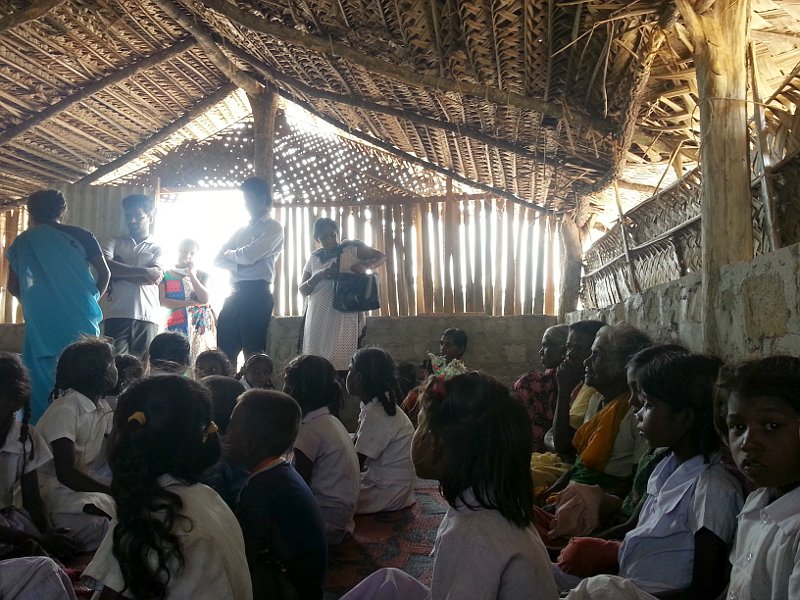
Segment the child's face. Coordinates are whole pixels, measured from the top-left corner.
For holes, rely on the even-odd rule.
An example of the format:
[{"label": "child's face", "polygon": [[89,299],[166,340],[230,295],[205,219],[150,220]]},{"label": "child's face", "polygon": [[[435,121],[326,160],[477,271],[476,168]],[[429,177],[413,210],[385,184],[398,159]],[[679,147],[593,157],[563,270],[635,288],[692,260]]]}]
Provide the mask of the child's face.
[{"label": "child's face", "polygon": [[728,441],[732,456],[737,466],[747,478],[760,487],[776,488],[782,494],[796,487],[800,482],[800,436],[798,430],[800,415],[789,403],[779,398],[760,396],[743,398],[735,393],[729,397],[726,421],[728,430]]},{"label": "child's face", "polygon": [[244,466],[249,467],[250,457],[250,437],[246,426],[247,420],[247,414],[246,406],[237,404],[232,413],[225,437],[223,447],[224,456],[232,463]]},{"label": "child's face", "polygon": [[355,369],[351,361],[348,370],[345,383],[347,392],[353,396],[359,396],[363,388],[361,376]]},{"label": "child's face", "polygon": [[209,356],[202,357],[197,360],[195,366],[196,379],[201,379],[208,376],[215,375],[223,375],[223,368],[220,362],[216,358]]},{"label": "child's face", "polygon": [[245,377],[252,388],[263,388],[271,381],[271,377],[273,370],[272,362],[266,359],[258,359],[251,362],[248,366],[245,372]]},{"label": "child's face", "polygon": [[641,394],[641,407],[635,414],[637,421],[637,431],[644,437],[651,448],[665,447],[670,448],[682,440],[691,429],[694,422],[692,411],[686,410],[677,410],[665,402],[645,394]]},{"label": "child's face", "polygon": [[638,372],[634,367],[628,367],[626,370],[627,383],[631,393],[629,400],[629,405],[634,408],[634,411],[638,411],[642,408],[641,391],[639,387]]}]

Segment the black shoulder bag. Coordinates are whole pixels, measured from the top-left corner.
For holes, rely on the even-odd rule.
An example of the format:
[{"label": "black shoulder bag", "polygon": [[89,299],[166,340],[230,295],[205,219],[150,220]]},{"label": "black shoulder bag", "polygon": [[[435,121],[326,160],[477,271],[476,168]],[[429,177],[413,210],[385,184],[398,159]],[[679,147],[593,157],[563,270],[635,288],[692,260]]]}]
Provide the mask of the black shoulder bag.
[{"label": "black shoulder bag", "polygon": [[378,275],[374,273],[368,274],[364,273],[346,272],[341,272],[341,251],[337,260],[337,273],[334,285],[334,294],[333,307],[339,311],[348,312],[358,312],[374,310],[380,308],[378,280]]}]

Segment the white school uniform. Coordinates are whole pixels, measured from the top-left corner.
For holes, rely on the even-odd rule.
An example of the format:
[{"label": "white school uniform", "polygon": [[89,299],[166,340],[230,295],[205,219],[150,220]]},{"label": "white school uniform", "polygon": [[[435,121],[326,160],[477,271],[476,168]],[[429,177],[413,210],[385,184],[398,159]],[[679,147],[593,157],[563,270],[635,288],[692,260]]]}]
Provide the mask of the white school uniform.
[{"label": "white school uniform", "polygon": [[[14,419],[11,424],[9,431],[0,450],[0,508],[12,506],[19,482],[23,475],[34,471],[52,460],[52,454],[44,439],[34,427],[30,426],[28,432],[28,440],[24,445],[19,441],[22,423]],[[31,448],[35,457],[30,458]]]},{"label": "white school uniform", "polygon": [[761,487],[750,494],[740,514],[736,542],[731,555],[732,570],[727,596],[730,600],[743,599],[774,600],[800,598],[800,486],[773,501],[773,490]]},{"label": "white school uniform", "polygon": [[408,416],[398,406],[394,415],[388,415],[377,398],[366,404],[362,403],[355,440],[356,452],[366,456],[365,469],[361,475],[361,488],[356,512],[362,514],[398,510],[411,505],[414,501],[413,489],[416,476],[411,454],[411,444],[414,428]]},{"label": "white school uniform", "polygon": [[368,577],[344,596],[341,600],[517,600],[525,599],[554,600],[559,597],[551,571],[548,554],[540,537],[532,525],[521,529],[511,523],[497,511],[479,507],[470,489],[463,496],[468,505],[479,508],[473,509],[461,504],[449,508],[438,530],[434,550],[435,558],[431,587],[427,587],[410,576],[395,569],[381,569]]},{"label": "white school uniform", "polygon": [[705,463],[703,456],[697,456],[680,464],[674,454],[670,454],[658,464],[648,481],[646,500],[642,508],[637,526],[626,535],[619,552],[619,576],[600,575],[583,580],[569,595],[570,599],[595,598],[628,598],[651,599],[651,594],[688,588],[692,582],[694,552],[694,536],[701,529],[705,528],[730,545],[735,535],[736,517],[743,503],[741,485],[714,456],[710,463]]},{"label": "white school uniform", "polygon": [[[252,585],[246,558],[242,533],[234,514],[214,490],[202,484],[185,485],[169,475],[163,475],[158,479],[161,486],[180,496],[183,505],[179,513],[187,519],[177,519],[172,531],[178,538],[185,561],[182,569],[174,557],[167,561],[170,572],[166,598],[200,600],[252,600]],[[112,552],[114,523],[81,578],[90,588],[98,590],[92,598],[97,598],[104,585],[119,592],[126,586],[118,563]]]},{"label": "white school uniform", "polygon": [[66,573],[50,557],[25,557],[0,561],[0,598],[11,600],[76,600],[72,584]]},{"label": "white school uniform", "polygon": [[349,434],[339,419],[332,415],[326,406],[307,413],[302,421],[294,448],[300,451],[313,463],[310,486],[320,508],[325,526],[326,539],[329,544],[337,544],[354,531],[354,516],[359,493],[360,479],[359,463],[355,448]]},{"label": "white school uniform", "polygon": [[[65,394],[54,400],[37,424],[40,433],[51,448],[54,441],[63,438],[71,440],[74,445],[75,468],[91,477],[93,466],[102,460],[103,443],[112,426],[112,413],[107,403],[101,398],[96,406],[89,398],[74,390],[68,390]],[[108,519],[83,513],[83,506],[93,504],[111,516],[115,514],[114,502],[109,495],[97,492],[78,492],[60,483],[56,474],[54,463],[50,461],[40,469],[40,490],[54,525],[71,529],[73,538],[87,550],[96,549],[108,528]]]}]

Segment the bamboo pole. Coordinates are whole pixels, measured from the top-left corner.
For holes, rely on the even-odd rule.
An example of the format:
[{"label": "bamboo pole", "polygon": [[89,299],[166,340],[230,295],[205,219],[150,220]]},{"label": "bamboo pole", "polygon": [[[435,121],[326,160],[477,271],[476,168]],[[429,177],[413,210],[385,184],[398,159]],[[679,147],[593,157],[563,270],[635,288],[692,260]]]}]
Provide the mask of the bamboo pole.
[{"label": "bamboo pole", "polygon": [[534,239],[536,226],[533,211],[526,211],[527,234],[526,255],[526,280],[525,301],[523,309],[523,314],[535,314],[534,309],[534,301],[536,290],[536,264],[534,258]]},{"label": "bamboo pole", "polygon": [[507,208],[507,204],[504,200],[497,203],[497,212],[496,216],[497,222],[496,233],[494,244],[495,248],[494,265],[493,306],[492,307],[494,316],[501,316],[503,307],[502,280],[502,258],[504,250],[503,237],[503,216]]},{"label": "bamboo pole", "polygon": [[474,295],[476,287],[473,275],[475,264],[474,221],[474,204],[464,203],[462,208],[463,214],[463,236],[464,242],[463,246],[466,265],[465,296],[465,309],[467,313],[472,313],[476,312],[475,300]]},{"label": "bamboo pole", "polygon": [[497,204],[500,200],[486,200],[481,203],[482,220],[484,224],[484,231],[486,234],[486,238],[481,245],[482,253],[482,262],[484,266],[482,283],[484,295],[484,310],[487,314],[494,315],[494,294],[493,273],[497,266],[491,255],[492,237],[492,224],[496,218],[496,212],[493,205]]},{"label": "bamboo pole", "polygon": [[385,253],[387,257],[387,282],[388,304],[389,316],[398,316],[398,303],[397,286],[395,276],[397,270],[394,255],[394,245],[392,237],[391,224],[392,217],[390,207],[381,208],[383,215],[383,220],[382,224],[385,249]]},{"label": "bamboo pole", "polygon": [[414,283],[415,280],[412,248],[414,248],[413,231],[413,213],[414,207],[405,204],[402,208],[403,236],[404,258],[404,273],[406,288],[408,311],[408,316],[416,316],[419,310],[416,303],[416,293]]},{"label": "bamboo pole", "polygon": [[506,205],[505,217],[503,223],[504,234],[503,236],[506,248],[506,280],[504,294],[504,304],[503,315],[511,315],[515,314],[516,278],[516,268],[514,238],[513,232],[514,226],[514,207]]},{"label": "bamboo pole", "polygon": [[483,285],[483,275],[484,271],[482,258],[483,254],[483,235],[481,219],[482,206],[482,202],[471,202],[473,223],[473,235],[474,237],[472,245],[473,267],[473,287],[472,291],[473,301],[473,311],[478,312],[485,312]]},{"label": "bamboo pole", "polygon": [[380,206],[371,209],[372,216],[370,221],[370,225],[372,232],[373,247],[387,255],[387,262],[378,270],[380,281],[380,292],[379,296],[380,304],[380,312],[381,316],[389,316],[388,281],[392,265],[386,247],[382,229],[383,212]]},{"label": "bamboo pole", "polygon": [[424,306],[424,311],[427,315],[435,313],[433,276],[434,270],[434,263],[431,239],[431,229],[432,211],[437,205],[431,204],[426,205],[416,205],[420,214],[421,226],[421,233],[422,251],[420,254],[423,273],[422,280],[423,284]]},{"label": "bamboo pole", "polygon": [[750,2],[742,0],[717,0],[701,14],[688,0],[675,0],[693,44],[693,56],[697,80],[700,112],[702,181],[702,315],[703,347],[709,352],[724,355],[728,352],[722,321],[718,320],[717,309],[719,305],[720,267],[753,258],[753,244],[747,126],[746,98],[747,70],[745,57]]},{"label": "bamboo pole", "polygon": [[432,254],[430,258],[433,269],[433,279],[434,283],[433,294],[433,304],[435,313],[444,313],[444,301],[445,279],[442,259],[444,252],[444,246],[442,234],[441,217],[441,211],[444,204],[432,204],[431,207],[433,219],[432,230]]},{"label": "bamboo pole", "polygon": [[453,261],[454,243],[454,234],[458,233],[453,224],[454,217],[453,200],[444,204],[444,276],[443,280],[444,286],[444,313],[453,314],[456,310],[454,294],[454,272],[455,266]]},{"label": "bamboo pole", "polygon": [[551,216],[547,220],[546,236],[547,240],[546,244],[548,253],[548,260],[545,278],[544,304],[543,309],[544,314],[549,315],[555,314],[555,287],[554,274],[557,267],[555,260],[556,253],[554,251],[555,218]]},{"label": "bamboo pole", "polygon": [[417,314],[429,314],[426,298],[426,287],[425,283],[426,271],[425,249],[423,240],[424,236],[423,230],[424,206],[419,204],[413,205],[414,227],[416,238],[416,273],[415,277]]},{"label": "bamboo pole", "polygon": [[452,246],[453,291],[454,312],[461,313],[465,312],[464,283],[462,269],[462,249],[460,232],[461,230],[461,204],[454,200],[446,206],[446,210],[450,211],[450,222]]},{"label": "bamboo pole", "polygon": [[387,208],[391,217],[391,221],[394,225],[392,233],[394,244],[396,260],[395,269],[395,275],[397,283],[398,316],[409,316],[409,311],[407,291],[407,282],[405,274],[405,264],[407,259],[404,247],[402,231],[402,211],[400,206],[395,205]]}]

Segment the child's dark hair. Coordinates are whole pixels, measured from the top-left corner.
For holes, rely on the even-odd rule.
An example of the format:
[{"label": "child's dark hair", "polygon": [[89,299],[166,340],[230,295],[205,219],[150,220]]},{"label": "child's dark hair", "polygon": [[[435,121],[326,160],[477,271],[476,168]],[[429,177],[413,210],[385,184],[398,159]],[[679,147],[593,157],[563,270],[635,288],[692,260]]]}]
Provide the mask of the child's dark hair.
[{"label": "child's dark hair", "polygon": [[301,408],[295,400],[287,394],[273,390],[254,389],[246,391],[241,397],[240,403],[249,413],[250,418],[245,424],[249,431],[257,441],[259,449],[263,456],[277,456],[283,454],[289,450],[295,442],[299,429],[302,416]]},{"label": "child's dark hair", "polygon": [[236,404],[237,399],[245,390],[244,385],[239,381],[232,377],[219,375],[213,375],[202,378],[201,383],[210,389],[211,394],[212,414],[212,418],[219,428],[219,432],[222,436],[226,433],[232,411]]},{"label": "child's dark hair", "polygon": [[353,356],[351,362],[351,370],[361,375],[363,384],[363,389],[365,397],[370,399],[377,398],[383,407],[388,416],[392,416],[396,413],[398,404],[403,400],[395,373],[394,361],[387,351],[379,348],[374,347],[359,349]]},{"label": "child's dark hair", "polygon": [[655,357],[638,371],[639,385],[643,393],[665,403],[674,410],[692,410],[694,417],[694,425],[690,433],[694,449],[708,460],[711,454],[719,449],[719,440],[715,432],[713,400],[714,386],[722,361],[714,356],[699,354],[683,354],[666,352]]},{"label": "child's dark hair", "polygon": [[212,348],[199,353],[195,361],[195,368],[200,359],[210,359],[215,360],[219,363],[222,372],[219,374],[225,376],[230,377],[234,375],[234,371],[230,361],[225,353],[220,348]]},{"label": "child's dark hair", "polygon": [[27,200],[27,208],[32,219],[38,223],[50,222],[59,220],[63,215],[67,208],[67,204],[62,192],[55,190],[50,189],[46,190],[40,190],[32,193]]},{"label": "child's dark hair", "polygon": [[155,201],[153,197],[141,194],[134,194],[126,197],[122,200],[123,209],[133,209],[140,208],[144,213],[151,214],[155,213]]},{"label": "child's dark hair", "polygon": [[55,384],[52,394],[53,399],[59,397],[61,393],[69,389],[74,389],[89,397],[101,396],[115,386],[109,388],[106,378],[110,364],[114,362],[113,350],[107,338],[86,336],[64,349],[59,358],[56,370]]},{"label": "child's dark hair", "polygon": [[[0,351],[0,397],[13,403],[14,411],[22,409],[23,413],[19,441],[22,445],[24,456],[26,443],[30,441],[29,428],[29,422],[31,414],[30,401],[30,379],[26,368],[18,355],[10,352]],[[33,460],[35,456],[33,443],[31,441],[29,454],[23,460]],[[0,440],[1,444],[5,440]]]},{"label": "child's dark hair", "polygon": [[246,372],[246,370],[256,362],[260,360],[263,360],[269,363],[274,370],[274,363],[272,359],[268,354],[264,353],[257,353],[249,357],[245,362],[240,371],[238,375],[239,377],[243,376]]},{"label": "child's dark hair", "polygon": [[181,333],[173,331],[167,331],[159,334],[154,338],[150,344],[148,351],[149,362],[152,367],[165,371],[173,373],[183,372],[191,363],[191,355],[189,339]]},{"label": "child's dark hair", "polygon": [[785,402],[795,411],[800,412],[800,358],[783,355],[777,355],[723,366],[719,374],[714,392],[714,408],[715,422],[718,432],[727,442],[728,430],[726,421],[729,397],[734,394],[742,398],[749,398],[760,396],[779,399]]},{"label": "child's dark hair", "polygon": [[441,493],[452,507],[461,502],[469,506],[465,493],[471,489],[479,506],[499,511],[507,520],[522,528],[531,524],[533,517],[533,485],[530,470],[530,460],[532,448],[529,419],[525,410],[512,396],[508,388],[492,377],[474,372],[456,376],[446,381],[434,376],[429,378],[420,399],[421,408],[419,425],[440,441],[442,449],[442,474],[440,480]]},{"label": "child's dark hair", "polygon": [[118,378],[116,386],[107,393],[110,395],[117,396],[129,385],[134,381],[140,379],[144,373],[144,367],[138,356],[132,354],[124,353],[115,356],[114,359],[118,373]]},{"label": "child's dark hair", "polygon": [[446,337],[450,338],[454,345],[462,349],[462,354],[466,351],[468,339],[466,332],[457,328],[448,328],[442,332],[441,337]]},{"label": "child's dark hair", "polygon": [[325,358],[314,355],[301,355],[296,357],[286,366],[284,376],[284,384],[286,392],[298,403],[304,416],[317,409],[327,406],[332,414],[338,416],[340,410],[343,403],[343,393],[333,364]]},{"label": "child's dark hair", "polygon": [[180,496],[163,487],[157,479],[166,473],[187,484],[197,483],[203,472],[220,457],[219,439],[211,427],[211,406],[209,390],[199,383],[178,375],[163,375],[139,380],[120,395],[114,418],[114,427],[109,444],[108,458],[112,473],[111,491],[117,507],[117,524],[113,534],[113,553],[119,564],[125,584],[125,590],[137,598],[164,598],[171,575],[168,564],[173,557],[183,567],[184,557],[178,536],[172,531],[179,520],[187,518],[180,514],[183,504]]},{"label": "child's dark hair", "polygon": [[647,347],[635,353],[629,360],[626,367],[638,372],[644,366],[649,363],[658,356],[667,355],[689,354],[689,350],[683,346],[675,344],[657,344]]}]

